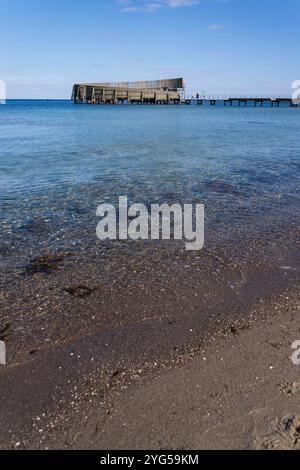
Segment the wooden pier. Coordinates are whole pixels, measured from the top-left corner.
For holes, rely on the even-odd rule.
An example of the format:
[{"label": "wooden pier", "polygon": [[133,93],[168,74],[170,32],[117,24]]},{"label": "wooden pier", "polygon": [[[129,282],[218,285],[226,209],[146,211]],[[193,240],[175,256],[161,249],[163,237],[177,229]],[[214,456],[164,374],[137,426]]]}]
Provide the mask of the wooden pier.
[{"label": "wooden pier", "polygon": [[294,107],[298,107],[300,103],[296,102],[290,97],[206,97],[185,99],[184,82],[183,78],[176,78],[174,79],[169,79],[149,81],[110,83],[75,84],[73,87],[72,100],[77,104],[151,104],[159,105],[174,104],[207,106],[242,107],[279,107],[283,106]]},{"label": "wooden pier", "polygon": [[194,102],[201,106],[209,105],[210,106],[233,106],[245,107],[249,106],[256,107],[266,107],[264,106],[273,107],[279,107],[283,105],[291,107],[298,107],[299,103],[295,103],[292,98],[282,97],[277,98],[265,97],[230,97],[228,98],[207,98],[192,100],[184,100],[183,104],[190,105]]}]

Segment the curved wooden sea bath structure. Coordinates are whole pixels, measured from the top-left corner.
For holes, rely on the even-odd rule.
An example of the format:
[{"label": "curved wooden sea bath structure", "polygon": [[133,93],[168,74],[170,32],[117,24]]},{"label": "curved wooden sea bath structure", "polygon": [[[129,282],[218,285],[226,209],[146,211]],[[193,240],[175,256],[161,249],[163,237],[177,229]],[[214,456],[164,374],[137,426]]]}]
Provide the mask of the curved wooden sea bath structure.
[{"label": "curved wooden sea bath structure", "polygon": [[106,83],[76,84],[73,86],[72,99],[74,103],[101,104],[119,104],[123,103],[136,104],[167,104],[171,103],[178,104],[183,100],[184,81],[183,78],[177,78],[173,79],[169,79],[149,81],[126,82],[114,83]]}]

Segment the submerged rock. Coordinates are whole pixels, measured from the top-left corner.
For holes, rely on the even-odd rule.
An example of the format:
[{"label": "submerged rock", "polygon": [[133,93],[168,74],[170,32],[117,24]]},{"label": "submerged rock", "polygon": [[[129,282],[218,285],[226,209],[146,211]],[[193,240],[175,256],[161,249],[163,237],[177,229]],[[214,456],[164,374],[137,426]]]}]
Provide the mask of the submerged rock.
[{"label": "submerged rock", "polygon": [[89,297],[96,289],[97,288],[92,288],[85,286],[79,285],[81,286],[79,286],[68,288],[63,289],[72,296],[74,297],[83,298]]},{"label": "submerged rock", "polygon": [[36,258],[31,261],[26,267],[26,273],[32,275],[36,273],[49,273],[53,271],[58,269],[60,263],[61,263],[68,257],[72,255],[69,253],[59,252],[61,253],[47,253]]}]

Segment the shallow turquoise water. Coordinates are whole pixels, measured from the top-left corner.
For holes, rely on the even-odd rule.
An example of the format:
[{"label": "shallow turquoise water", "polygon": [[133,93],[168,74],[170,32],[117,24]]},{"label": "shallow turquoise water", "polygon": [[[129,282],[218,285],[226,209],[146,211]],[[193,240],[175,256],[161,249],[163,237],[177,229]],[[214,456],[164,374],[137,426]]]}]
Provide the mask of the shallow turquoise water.
[{"label": "shallow turquoise water", "polygon": [[0,107],[0,164],[1,242],[6,243],[39,243],[72,239],[75,244],[80,242],[79,232],[94,237],[96,222],[95,213],[97,205],[104,201],[115,202],[119,195],[128,195],[131,202],[204,202],[206,206],[207,222],[212,231],[231,230],[258,230],[262,226],[299,216],[300,203],[300,109],[280,108],[215,108],[191,106],[103,106],[74,105],[67,101],[12,101]]}]

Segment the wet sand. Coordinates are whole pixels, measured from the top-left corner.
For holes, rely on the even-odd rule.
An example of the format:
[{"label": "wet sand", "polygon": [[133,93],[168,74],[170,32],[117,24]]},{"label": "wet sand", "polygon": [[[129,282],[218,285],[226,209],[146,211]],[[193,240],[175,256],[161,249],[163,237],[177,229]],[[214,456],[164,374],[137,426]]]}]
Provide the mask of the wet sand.
[{"label": "wet sand", "polygon": [[1,423],[0,448],[30,449],[64,448],[134,449],[139,448],[165,449],[228,448],[298,447],[298,421],[300,415],[297,376],[300,370],[289,361],[291,343],[300,338],[299,307],[299,230],[294,226],[265,232],[194,253],[186,253],[181,245],[152,243],[97,244],[83,247],[81,252],[41,252],[30,258],[25,252],[12,267],[10,256],[3,256],[0,337],[7,344],[8,364],[0,369]]},{"label": "wet sand", "polygon": [[[291,345],[300,334],[300,301],[299,290],[295,289],[270,302],[259,309],[259,313],[264,316],[264,321],[241,327],[231,326],[231,334],[219,338],[211,343],[174,370],[160,374],[146,382],[122,393],[115,401],[111,412],[105,421],[100,424],[95,419],[91,419],[89,424],[77,438],[77,446],[108,449],[112,445],[124,451],[129,448],[140,449],[234,449],[300,449],[300,366],[294,366],[290,358],[293,352]],[[90,441],[88,431],[93,422],[95,431]]]}]

